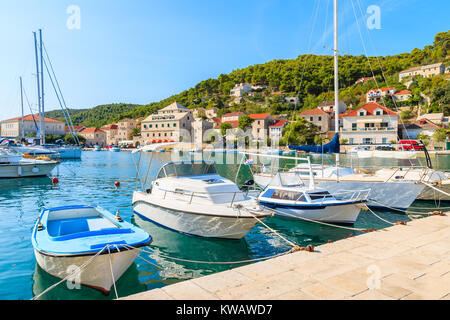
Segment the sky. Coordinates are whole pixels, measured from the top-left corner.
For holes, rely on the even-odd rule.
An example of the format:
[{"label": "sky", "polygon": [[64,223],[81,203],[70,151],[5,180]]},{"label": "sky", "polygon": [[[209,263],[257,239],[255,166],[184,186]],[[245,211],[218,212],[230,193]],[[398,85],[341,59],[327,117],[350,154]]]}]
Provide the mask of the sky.
[{"label": "sky", "polygon": [[[142,104],[158,101],[195,86],[200,81],[255,64],[263,63],[276,59],[291,59],[303,54],[332,54],[333,40],[333,0],[229,0],[225,1],[197,0],[169,0],[163,1],[142,0],[0,0],[0,121],[21,115],[19,76],[23,78],[24,90],[33,112],[37,111],[37,92],[33,32],[42,29],[44,41],[67,105],[71,108],[91,108],[99,105],[119,102]],[[435,33],[450,30],[449,16],[450,0],[339,0],[338,8],[339,22],[339,50],[341,54],[394,55],[432,44]],[[47,75],[45,79],[45,111],[58,109],[59,105]],[[25,115],[31,112],[25,98]]]}]

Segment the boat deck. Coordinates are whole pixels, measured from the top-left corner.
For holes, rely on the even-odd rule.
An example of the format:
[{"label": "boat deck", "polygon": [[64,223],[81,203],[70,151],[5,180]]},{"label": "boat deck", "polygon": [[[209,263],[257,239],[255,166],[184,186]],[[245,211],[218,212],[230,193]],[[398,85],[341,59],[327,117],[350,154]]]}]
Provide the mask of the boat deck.
[{"label": "boat deck", "polygon": [[394,299],[450,299],[450,216],[431,216],[409,222],[405,225],[398,225],[385,229],[348,238],[316,247],[314,252],[300,251],[279,257],[214,274],[181,282],[175,284],[122,298],[145,300],[163,299],[178,300],[230,299],[234,300],[245,299],[251,300],[264,299]]}]

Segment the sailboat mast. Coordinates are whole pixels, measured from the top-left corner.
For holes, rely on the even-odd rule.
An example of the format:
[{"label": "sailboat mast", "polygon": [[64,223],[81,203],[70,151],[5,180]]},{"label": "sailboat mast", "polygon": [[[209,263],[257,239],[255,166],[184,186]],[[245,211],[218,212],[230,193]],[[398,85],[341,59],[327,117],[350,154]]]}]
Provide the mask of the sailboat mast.
[{"label": "sailboat mast", "polygon": [[[338,1],[334,0],[334,85],[335,105],[334,109],[335,113],[335,133],[339,133],[339,90],[338,67],[338,18],[337,9]],[[339,162],[339,152],[336,155],[336,166]]]},{"label": "sailboat mast", "polygon": [[41,105],[41,96],[40,87],[39,68],[38,54],[37,45],[37,41],[36,32],[33,32],[34,38],[35,50],[36,70],[37,88],[38,96],[38,100],[39,126],[39,130],[41,145],[42,143],[42,131],[41,133],[42,128],[42,124]]},{"label": "sailboat mast", "polygon": [[23,92],[22,81],[22,77],[20,77],[20,84],[21,102],[21,112],[22,116],[21,127],[21,135],[23,139],[25,137],[24,128],[24,117],[23,100]]},{"label": "sailboat mast", "polygon": [[41,129],[42,137],[42,144],[45,144],[45,119],[44,98],[44,82],[43,61],[43,48],[42,31],[43,30],[39,29],[40,43],[40,58],[41,78],[41,99],[42,125]]}]

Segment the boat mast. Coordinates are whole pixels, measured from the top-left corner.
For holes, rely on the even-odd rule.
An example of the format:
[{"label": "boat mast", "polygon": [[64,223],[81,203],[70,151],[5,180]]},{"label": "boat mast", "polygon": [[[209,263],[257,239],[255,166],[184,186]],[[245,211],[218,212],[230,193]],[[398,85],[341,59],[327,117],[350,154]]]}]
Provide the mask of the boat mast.
[{"label": "boat mast", "polygon": [[36,73],[37,85],[38,98],[38,102],[39,126],[39,132],[41,144],[42,144],[42,131],[41,133],[42,125],[41,106],[41,97],[40,88],[39,69],[38,53],[37,48],[37,41],[36,32],[33,32],[34,37],[35,49],[36,70],[37,74]]},{"label": "boat mast", "polygon": [[45,128],[44,99],[44,82],[43,61],[43,48],[42,31],[43,30],[39,29],[40,43],[40,54],[41,82],[41,102],[42,122],[41,132],[42,134],[42,144],[45,144]]},{"label": "boat mast", "polygon": [[22,81],[22,77],[20,77],[20,84],[21,102],[21,111],[22,115],[21,128],[21,135],[23,139],[25,137],[24,128],[24,117],[23,100],[23,92]]},{"label": "boat mast", "polygon": [[[339,112],[338,108],[339,104],[339,99],[338,95],[339,93],[338,70],[338,27],[337,4],[337,0],[334,0],[334,81],[335,103],[335,132],[339,134]],[[339,159],[339,154],[337,154],[337,159]]]},{"label": "boat mast", "polygon": [[[337,10],[338,1],[334,0],[334,82],[335,104],[335,131],[338,135],[339,133],[339,94],[338,68],[338,17]],[[339,180],[338,173],[338,168],[340,157],[339,151],[336,155],[336,171],[337,181]]]}]

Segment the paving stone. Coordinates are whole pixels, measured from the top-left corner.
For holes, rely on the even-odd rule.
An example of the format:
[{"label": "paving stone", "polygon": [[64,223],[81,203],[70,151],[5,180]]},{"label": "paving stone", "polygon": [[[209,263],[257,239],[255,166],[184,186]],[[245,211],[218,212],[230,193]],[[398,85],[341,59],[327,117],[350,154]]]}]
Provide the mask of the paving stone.
[{"label": "paving stone", "polygon": [[195,284],[194,282],[190,281],[184,281],[171,285],[167,286],[162,289],[165,293],[174,299],[179,300],[216,300],[217,298],[216,296]]},{"label": "paving stone", "polygon": [[157,288],[152,290],[132,295],[125,297],[119,299],[121,300],[173,300],[173,298],[167,294],[161,289]]},{"label": "paving stone", "polygon": [[229,299],[233,300],[244,299],[252,300],[267,299],[374,299],[450,299],[450,217],[438,217],[434,216],[412,221],[406,226],[397,225],[382,231],[365,234],[318,246],[316,252],[311,253],[302,251],[219,273],[178,283],[162,288],[129,296],[122,299]]},{"label": "paving stone", "polygon": [[351,297],[350,299],[355,300],[393,300],[392,298],[382,293],[378,290],[374,289],[370,290],[369,289],[361,293]]},{"label": "paving stone", "polygon": [[194,279],[192,281],[199,286],[208,291],[213,293],[217,291],[239,286],[245,284],[250,283],[256,281],[234,270],[226,271],[211,275]]},{"label": "paving stone", "polygon": [[312,285],[301,289],[303,293],[304,292],[317,298],[317,299],[332,300],[340,300],[350,296],[349,294],[339,289],[334,288],[326,285],[322,283],[317,283]]},{"label": "paving stone", "polygon": [[274,299],[279,300],[318,300],[315,297],[303,292],[304,291],[298,290],[294,290],[275,297]]}]

